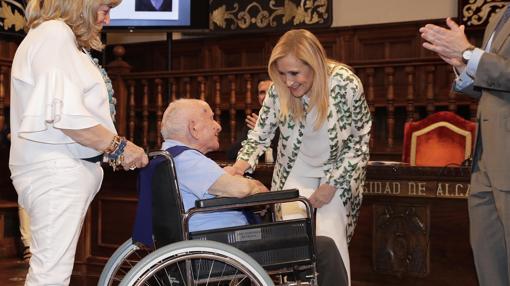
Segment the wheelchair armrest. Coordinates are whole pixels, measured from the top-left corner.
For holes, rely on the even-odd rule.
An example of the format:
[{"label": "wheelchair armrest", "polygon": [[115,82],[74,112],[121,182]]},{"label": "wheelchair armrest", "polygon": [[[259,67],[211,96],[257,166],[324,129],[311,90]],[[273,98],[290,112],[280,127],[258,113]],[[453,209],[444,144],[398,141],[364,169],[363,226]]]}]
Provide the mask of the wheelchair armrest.
[{"label": "wheelchair armrest", "polygon": [[222,197],[195,201],[195,208],[201,208],[216,207],[220,206],[242,204],[264,202],[276,201],[294,199],[299,197],[299,191],[296,189],[292,189],[288,190],[276,191],[271,192],[259,193],[243,198]]}]

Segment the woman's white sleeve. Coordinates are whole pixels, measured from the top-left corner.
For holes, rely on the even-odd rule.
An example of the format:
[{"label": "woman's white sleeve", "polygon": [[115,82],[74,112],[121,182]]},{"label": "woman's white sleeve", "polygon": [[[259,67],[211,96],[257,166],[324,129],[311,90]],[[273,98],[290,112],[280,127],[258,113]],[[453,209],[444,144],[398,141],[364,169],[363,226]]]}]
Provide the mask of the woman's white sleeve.
[{"label": "woman's white sleeve", "polygon": [[46,72],[37,78],[32,92],[29,96],[26,107],[23,114],[19,132],[20,136],[30,140],[47,143],[58,144],[75,143],[72,139],[63,133],[60,129],[82,129],[92,127],[100,124],[87,109],[84,104],[84,98],[85,91],[74,83],[64,72],[58,69],[51,69]]}]

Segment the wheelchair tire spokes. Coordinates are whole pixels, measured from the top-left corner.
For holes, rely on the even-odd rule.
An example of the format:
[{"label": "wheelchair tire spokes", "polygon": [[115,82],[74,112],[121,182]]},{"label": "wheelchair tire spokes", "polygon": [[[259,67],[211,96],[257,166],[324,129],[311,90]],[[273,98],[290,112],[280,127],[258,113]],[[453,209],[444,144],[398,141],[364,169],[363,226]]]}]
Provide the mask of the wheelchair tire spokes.
[{"label": "wheelchair tire spokes", "polygon": [[124,277],[134,266],[137,263],[146,256],[154,250],[145,247],[137,243],[133,243],[131,239],[128,239],[114,252],[106,264],[101,274],[98,284],[98,286],[117,286]]},{"label": "wheelchair tire spokes", "polygon": [[135,285],[154,286],[170,285],[203,286],[273,286],[272,281],[259,264],[246,254],[239,250],[221,243],[210,241],[184,241],[160,248],[143,259],[129,272],[121,282],[120,286],[131,286]]}]

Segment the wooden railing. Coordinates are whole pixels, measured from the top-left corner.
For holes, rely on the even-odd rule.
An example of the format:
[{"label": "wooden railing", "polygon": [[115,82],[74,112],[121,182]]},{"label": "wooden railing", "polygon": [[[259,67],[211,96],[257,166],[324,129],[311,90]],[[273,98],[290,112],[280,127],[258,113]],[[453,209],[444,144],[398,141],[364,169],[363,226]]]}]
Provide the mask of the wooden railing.
[{"label": "wooden railing", "polygon": [[[106,66],[113,82],[117,100],[117,126],[119,133],[126,136],[148,150],[158,148],[162,141],[159,127],[163,112],[168,103],[178,98],[201,98],[209,103],[222,127],[221,146],[227,146],[236,139],[238,130],[243,126],[245,116],[258,109],[259,105],[256,98],[258,81],[267,78],[267,71],[265,66],[245,68],[224,68],[220,70],[199,70],[177,71],[131,72],[131,67],[121,59],[125,51],[121,46],[113,50],[117,58]],[[420,119],[436,111],[443,110],[451,110],[471,120],[475,119],[477,102],[467,97],[459,96],[450,90],[454,76],[452,69],[438,58],[411,58],[407,59],[349,63],[363,82],[365,93],[374,121],[372,132],[371,150],[373,154],[393,154],[393,159],[398,159],[400,155],[403,125],[407,121]],[[0,59],[0,128],[4,130],[9,102],[10,61]]]},{"label": "wooden railing", "polygon": [[[221,145],[226,146],[235,140],[237,132],[244,123],[244,117],[259,107],[256,98],[256,87],[259,80],[267,78],[267,70],[265,66],[245,68],[227,68],[215,70],[163,71],[131,73],[127,64],[120,70],[116,68],[123,62],[121,58],[123,51],[116,51],[117,59],[108,68],[116,88],[119,109],[117,126],[120,132],[147,149],[157,148],[161,143],[159,124],[164,110],[168,103],[178,98],[197,98],[205,100],[211,105],[217,119],[223,127]],[[350,63],[363,83],[367,100],[374,119],[372,147],[374,152],[387,153],[400,153],[403,125],[405,121],[417,120],[439,110],[450,110],[473,120],[476,114],[476,102],[467,97],[459,96],[451,90],[451,84],[454,78],[454,74],[450,67],[437,58],[417,58],[388,61],[374,61],[359,63]]]}]

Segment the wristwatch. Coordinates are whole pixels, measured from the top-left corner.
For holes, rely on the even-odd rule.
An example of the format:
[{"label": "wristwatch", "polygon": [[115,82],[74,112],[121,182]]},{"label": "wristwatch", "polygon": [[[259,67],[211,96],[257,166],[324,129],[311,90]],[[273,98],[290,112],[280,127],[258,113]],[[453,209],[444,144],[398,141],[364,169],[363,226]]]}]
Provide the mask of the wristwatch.
[{"label": "wristwatch", "polygon": [[462,59],[465,65],[466,65],[471,58],[473,53],[473,51],[475,48],[474,46],[470,45],[469,47],[465,49],[462,53]]}]

